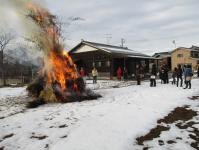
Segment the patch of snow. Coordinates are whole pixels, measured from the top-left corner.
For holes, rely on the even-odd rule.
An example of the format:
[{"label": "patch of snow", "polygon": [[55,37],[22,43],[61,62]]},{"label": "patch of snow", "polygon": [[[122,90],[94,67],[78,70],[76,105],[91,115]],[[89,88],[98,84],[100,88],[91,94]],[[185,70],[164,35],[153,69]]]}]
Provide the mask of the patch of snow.
[{"label": "patch of snow", "polygon": [[8,87],[4,88],[0,88],[0,99],[10,97],[22,96],[27,94],[26,89],[26,87],[19,87],[17,88]]}]

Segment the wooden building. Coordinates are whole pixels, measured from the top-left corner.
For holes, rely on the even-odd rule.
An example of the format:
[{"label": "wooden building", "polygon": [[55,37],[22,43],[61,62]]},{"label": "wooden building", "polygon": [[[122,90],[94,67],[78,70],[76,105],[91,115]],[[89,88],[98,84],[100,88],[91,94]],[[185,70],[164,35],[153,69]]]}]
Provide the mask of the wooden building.
[{"label": "wooden building", "polygon": [[178,64],[182,65],[182,66],[187,64],[191,65],[193,70],[196,70],[199,64],[199,47],[193,46],[189,48],[181,47],[178,48],[173,51],[172,52],[171,56],[172,62],[172,69],[174,69]]},{"label": "wooden building", "polygon": [[147,73],[149,72],[149,64],[154,58],[148,55],[128,49],[127,47],[123,47],[104,44],[85,41],[83,41],[69,51],[69,53],[73,59],[76,64],[78,68],[82,67],[89,73],[91,73],[92,68],[95,66],[99,72],[99,76],[103,77],[107,77],[112,79],[116,74],[117,69],[119,66],[123,70],[124,67],[126,67],[128,72],[128,76],[131,77],[135,72],[136,65],[142,65],[144,69],[144,72]]}]

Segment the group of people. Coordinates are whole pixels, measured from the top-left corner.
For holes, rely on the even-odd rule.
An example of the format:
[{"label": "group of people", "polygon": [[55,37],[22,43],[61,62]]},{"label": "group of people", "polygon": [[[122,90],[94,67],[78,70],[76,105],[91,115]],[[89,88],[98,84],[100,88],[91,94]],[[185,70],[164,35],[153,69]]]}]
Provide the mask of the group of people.
[{"label": "group of people", "polygon": [[[191,65],[184,65],[183,69],[181,65],[177,65],[179,66],[175,67],[172,73],[172,84],[182,87],[183,87],[183,79],[185,84],[185,85],[184,89],[191,88],[191,81],[193,74],[191,67]],[[160,71],[158,72],[157,68],[155,64],[153,64],[152,67],[150,74],[150,85],[151,87],[155,87],[156,85],[156,80],[158,73],[159,73],[159,77],[161,81],[161,83],[168,84],[169,82],[169,70],[167,66],[166,65],[162,65]],[[121,68],[122,67],[118,67],[116,72],[118,81],[119,79],[120,81],[123,75],[124,80],[127,80],[128,78],[128,73],[126,68],[124,66],[123,72]],[[137,65],[136,68],[135,73],[135,77],[137,81],[137,85],[139,85],[141,84],[141,80],[143,73],[143,68],[140,66],[142,65]],[[93,66],[92,72],[93,84],[96,84],[97,82],[98,72],[96,68],[94,67]],[[83,67],[82,66],[79,72],[80,76],[84,79],[85,82],[87,76],[89,76],[87,72],[85,71]],[[198,72],[197,75],[199,78],[199,67],[198,65],[197,72]],[[184,79],[183,77],[184,75]]]},{"label": "group of people", "polygon": [[[96,84],[97,82],[98,72],[96,68],[94,66],[92,70],[93,84]],[[82,66],[79,72],[80,75],[83,79],[85,83],[86,81],[86,77],[90,75],[85,71],[83,67]]]},{"label": "group of people", "polygon": [[[179,66],[175,67],[172,73],[172,77],[173,79],[172,84],[177,85],[178,88],[179,84],[180,81],[180,87],[183,87],[183,75],[184,77],[184,81],[185,85],[184,89],[188,89],[187,88],[191,89],[191,81],[193,74],[191,67],[191,65],[185,65],[183,69],[182,69],[181,65],[177,65]],[[167,65],[163,65],[161,68],[160,73],[159,71],[159,76],[161,80],[161,83],[168,84],[169,82],[169,78],[168,71],[169,71],[166,66]],[[152,86],[156,86],[156,81],[157,71],[156,66],[157,65],[153,64],[151,74],[150,80],[150,84],[151,88]],[[199,73],[199,70],[198,71]],[[199,78],[199,75],[198,76]]]},{"label": "group of people", "polygon": [[129,79],[128,78],[128,73],[126,67],[124,67],[123,73],[121,67],[118,67],[116,74],[117,72],[117,79],[120,80],[121,80],[123,74],[124,81],[125,80]]},{"label": "group of people", "polygon": [[[179,64],[174,70],[172,73],[172,77],[173,79],[172,84],[178,85],[177,86],[177,88],[180,84],[180,87],[183,87],[183,79],[184,81],[185,85],[184,89],[188,89],[187,88],[191,89],[191,81],[193,74],[191,67],[191,65],[184,65],[183,69]],[[159,71],[158,72],[157,68],[155,64],[153,64],[152,67],[150,74],[150,85],[151,87],[155,87],[156,85],[156,79],[158,74],[161,81],[161,84],[168,84],[169,82],[169,70],[166,64],[162,65]],[[137,85],[139,85],[141,84],[141,80],[143,76],[143,69],[140,64],[136,66],[135,74],[135,78],[137,82]],[[117,79],[120,80],[121,80],[122,75],[122,71],[120,67],[118,67],[117,72]],[[128,76],[126,68],[124,68],[123,72],[124,80],[127,79],[127,75]],[[198,68],[198,78],[199,76],[199,66]],[[183,77],[184,75],[184,79]]]},{"label": "group of people", "polygon": [[[141,80],[144,76],[144,67],[141,65],[136,65],[135,74],[133,74],[133,78],[134,76],[137,82],[137,85],[141,85]],[[124,67],[123,73],[121,67],[118,67],[116,74],[117,72],[117,79],[120,80],[121,80],[122,74],[124,79],[124,80],[128,79],[128,73],[126,68]],[[152,68],[151,77],[151,86],[156,86],[156,79],[155,81],[157,74],[155,63]]]},{"label": "group of people", "polygon": [[[179,79],[180,81],[180,85],[182,88],[183,82],[183,74],[184,76],[184,81],[185,85],[184,89],[188,89],[187,88],[191,89],[191,81],[193,74],[191,67],[191,65],[185,65],[182,69],[181,65],[178,65],[178,67],[175,67],[172,73],[172,77],[173,79],[172,84],[177,84],[178,87],[179,83]],[[198,72],[198,76],[199,78],[199,74]],[[177,77],[177,81],[176,83],[176,79]],[[198,71],[199,73],[199,70]]]},{"label": "group of people", "polygon": [[[137,65],[136,68],[135,73],[135,77],[137,81],[137,85],[140,85],[141,83],[141,77],[142,79],[144,72],[143,74],[144,70],[142,66],[143,65]],[[118,67],[116,72],[117,76],[117,79],[120,80],[121,80],[121,79],[123,75],[123,79],[126,80],[128,79],[128,72],[125,66],[122,72],[122,70],[121,67]]]}]

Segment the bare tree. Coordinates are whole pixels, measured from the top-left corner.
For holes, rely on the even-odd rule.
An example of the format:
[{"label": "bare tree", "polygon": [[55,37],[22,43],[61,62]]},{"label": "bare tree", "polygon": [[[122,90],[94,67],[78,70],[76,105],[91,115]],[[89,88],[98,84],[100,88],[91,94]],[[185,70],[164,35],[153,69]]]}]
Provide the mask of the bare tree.
[{"label": "bare tree", "polygon": [[0,70],[2,73],[3,84],[6,85],[5,71],[4,64],[4,52],[10,43],[14,38],[13,34],[10,32],[8,32],[0,31],[0,58],[1,56],[0,61]]}]

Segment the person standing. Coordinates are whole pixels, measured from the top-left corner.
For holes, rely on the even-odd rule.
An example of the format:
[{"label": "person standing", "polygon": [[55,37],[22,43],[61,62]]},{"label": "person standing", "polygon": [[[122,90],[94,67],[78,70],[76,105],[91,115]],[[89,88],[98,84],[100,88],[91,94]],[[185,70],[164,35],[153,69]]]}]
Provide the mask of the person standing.
[{"label": "person standing", "polygon": [[120,80],[121,80],[122,71],[120,67],[118,67],[117,72],[117,79]]},{"label": "person standing", "polygon": [[163,84],[166,84],[166,70],[164,64],[162,67],[162,76]]},{"label": "person standing", "polygon": [[124,67],[123,74],[124,80],[127,80],[128,78],[128,72],[126,68],[127,67]]},{"label": "person standing", "polygon": [[136,74],[135,72],[136,75],[137,85],[141,85],[141,80],[142,70],[140,65],[136,65]]},{"label": "person standing", "polygon": [[168,84],[169,83],[168,74],[168,70],[166,64],[164,64],[162,68],[162,77],[164,84]]},{"label": "person standing", "polygon": [[92,71],[93,80],[93,84],[96,84],[97,83],[97,79],[98,73],[97,69],[94,67]]},{"label": "person standing", "polygon": [[80,75],[84,81],[85,84],[86,82],[86,73],[84,69],[83,68],[82,66],[80,70]]},{"label": "person standing", "polygon": [[187,67],[186,63],[185,65],[184,63],[183,69],[184,81],[185,86],[186,84],[185,71]]},{"label": "person standing", "polygon": [[84,67],[81,67],[80,72],[80,76],[83,77],[85,76],[85,72],[83,68]]},{"label": "person standing", "polygon": [[172,77],[173,79],[172,84],[176,84],[176,80],[177,72],[177,68],[175,67],[172,73]]},{"label": "person standing", "polygon": [[161,81],[161,85],[162,84],[164,83],[163,78],[163,66],[161,66],[159,72],[159,77]]},{"label": "person standing", "polygon": [[165,72],[166,80],[166,84],[170,83],[169,82],[169,75],[168,74],[169,70],[166,64],[165,65]]},{"label": "person standing", "polygon": [[151,87],[155,87],[156,85],[156,81],[157,71],[155,63],[154,65],[153,63],[152,68],[150,80],[150,85]]},{"label": "person standing", "polygon": [[186,85],[187,86],[183,89],[187,89],[189,87],[190,90],[191,88],[191,79],[193,75],[191,68],[190,64],[189,66],[188,64],[187,67],[186,66],[184,73],[186,83],[185,81]]},{"label": "person standing", "polygon": [[180,87],[182,87],[183,81],[182,77],[183,73],[183,71],[180,64],[179,64],[176,72],[177,80],[177,88],[179,84],[179,78],[180,80]]},{"label": "person standing", "polygon": [[199,77],[199,65],[198,63],[197,72],[197,77]]}]

